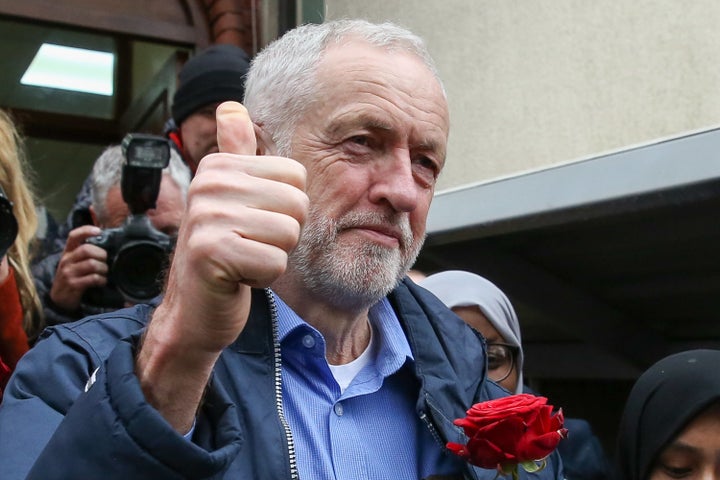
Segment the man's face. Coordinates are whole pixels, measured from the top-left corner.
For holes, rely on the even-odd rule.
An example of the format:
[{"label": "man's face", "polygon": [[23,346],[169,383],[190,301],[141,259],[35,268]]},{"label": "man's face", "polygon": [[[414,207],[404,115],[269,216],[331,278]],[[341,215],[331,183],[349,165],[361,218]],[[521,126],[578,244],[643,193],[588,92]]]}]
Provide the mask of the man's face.
[{"label": "man's face", "polygon": [[437,177],[444,164],[449,124],[446,100],[436,79],[423,63],[414,56],[403,52],[390,53],[362,42],[353,42],[328,49],[318,69],[318,101],[298,120],[291,146],[291,156],[305,165],[308,171],[307,191],[312,205],[299,246],[291,256],[290,265],[311,291],[337,301],[338,305],[363,307],[374,303],[392,289],[414,261],[424,241],[426,219]]},{"label": "man's face", "polygon": [[219,103],[212,103],[196,111],[185,119],[179,127],[182,139],[184,152],[184,156],[192,172],[195,172],[201,159],[208,154],[217,152],[217,128],[215,112]]},{"label": "man's face", "polygon": [[[170,236],[177,235],[185,205],[180,189],[168,174],[163,174],[159,193],[155,208],[147,211],[148,216],[155,228]],[[115,228],[121,226],[129,215],[129,210],[122,197],[120,185],[111,187],[108,191],[106,201],[106,210],[108,218],[98,226],[102,228]]]}]

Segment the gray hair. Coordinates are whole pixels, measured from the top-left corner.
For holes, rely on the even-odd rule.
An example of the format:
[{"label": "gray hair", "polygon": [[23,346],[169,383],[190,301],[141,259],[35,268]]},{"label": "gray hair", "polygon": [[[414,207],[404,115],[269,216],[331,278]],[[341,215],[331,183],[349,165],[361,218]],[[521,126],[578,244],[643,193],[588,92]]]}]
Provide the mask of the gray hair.
[{"label": "gray hair", "polygon": [[419,57],[434,75],[444,92],[444,88],[434,63],[422,39],[404,28],[392,23],[374,24],[364,20],[345,20],[303,25],[288,32],[262,50],[253,60],[246,79],[244,104],[254,122],[262,126],[271,135],[281,155],[290,155],[290,143],[297,121],[304,111],[315,99],[317,81],[316,76],[318,66],[326,49],[332,44],[336,45],[351,40],[360,40],[389,51],[404,51]]},{"label": "gray hair", "polygon": [[[92,170],[91,195],[91,202],[100,221],[107,220],[106,199],[109,191],[112,187],[120,185],[122,177],[122,169],[125,159],[120,145],[114,145],[105,149],[95,162]],[[171,147],[169,165],[163,171],[163,175],[168,175],[180,189],[183,200],[186,200],[188,190],[191,178],[191,172],[178,153]]]}]

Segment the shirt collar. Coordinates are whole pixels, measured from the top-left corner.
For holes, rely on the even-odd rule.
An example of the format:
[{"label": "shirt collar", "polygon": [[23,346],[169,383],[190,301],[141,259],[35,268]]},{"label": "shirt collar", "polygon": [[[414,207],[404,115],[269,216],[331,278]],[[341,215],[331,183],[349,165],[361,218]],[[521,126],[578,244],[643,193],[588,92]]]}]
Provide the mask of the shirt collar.
[{"label": "shirt collar", "polygon": [[[406,359],[415,360],[399,320],[388,299],[385,297],[369,309],[369,320],[378,335],[377,339],[380,351],[379,358],[389,362],[393,359],[402,359],[402,364]],[[281,343],[293,332],[299,329],[309,329],[317,332],[317,330],[302,319],[274,292],[272,292],[277,308],[278,319],[279,339]],[[394,368],[390,365],[385,366],[389,368]],[[393,367],[397,369],[397,364]]]}]

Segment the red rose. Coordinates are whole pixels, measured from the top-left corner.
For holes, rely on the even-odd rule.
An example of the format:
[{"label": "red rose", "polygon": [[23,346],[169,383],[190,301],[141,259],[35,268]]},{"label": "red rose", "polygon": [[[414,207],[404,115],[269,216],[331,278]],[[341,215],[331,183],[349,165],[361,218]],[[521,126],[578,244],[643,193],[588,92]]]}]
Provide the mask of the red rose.
[{"label": "red rose", "polygon": [[561,439],[566,437],[567,431],[563,426],[563,415],[561,410],[554,415],[552,413],[553,407],[547,404],[547,398],[526,394],[518,394],[473,405],[468,411],[465,418],[455,420],[455,424],[462,427],[468,439],[467,445],[449,442],[446,447],[470,463],[484,468],[495,469],[508,473],[519,464],[543,460],[556,448]]}]

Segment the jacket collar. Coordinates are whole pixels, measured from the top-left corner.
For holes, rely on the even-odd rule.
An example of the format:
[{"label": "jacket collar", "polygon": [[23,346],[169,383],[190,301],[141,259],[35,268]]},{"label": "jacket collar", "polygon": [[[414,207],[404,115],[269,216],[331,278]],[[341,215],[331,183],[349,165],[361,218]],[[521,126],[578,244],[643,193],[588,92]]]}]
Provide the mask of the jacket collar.
[{"label": "jacket collar", "polygon": [[242,353],[261,355],[265,354],[270,355],[273,351],[273,334],[272,323],[277,320],[272,318],[271,307],[269,297],[265,290],[261,289],[253,289],[250,314],[246,325],[242,332],[235,341],[228,347],[232,350]]}]

